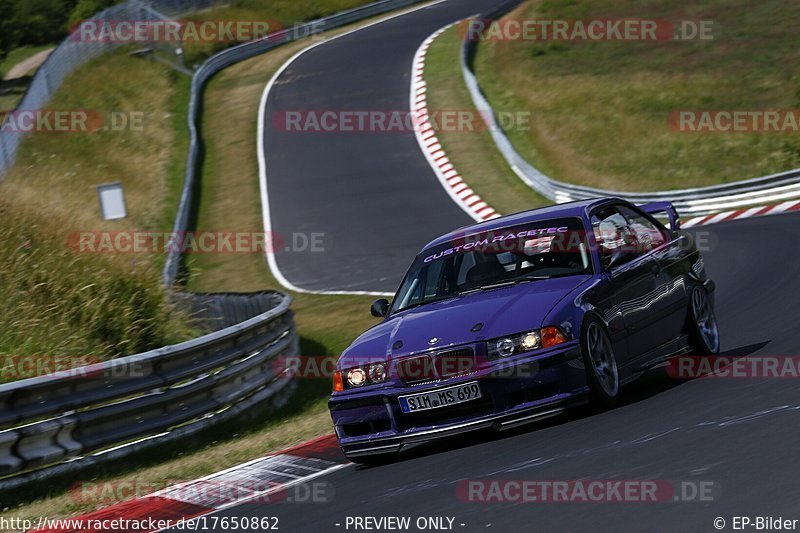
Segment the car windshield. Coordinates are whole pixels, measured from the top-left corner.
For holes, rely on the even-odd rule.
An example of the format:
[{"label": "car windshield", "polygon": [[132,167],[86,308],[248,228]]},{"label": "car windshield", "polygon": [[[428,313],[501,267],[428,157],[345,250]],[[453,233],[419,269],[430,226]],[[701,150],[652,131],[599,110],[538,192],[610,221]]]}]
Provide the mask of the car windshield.
[{"label": "car windshield", "polygon": [[592,269],[582,221],[578,218],[561,218],[541,221],[474,234],[466,234],[441,245],[424,250],[417,258],[403,281],[392,306],[391,313],[464,294],[513,284],[551,278],[591,273]]}]

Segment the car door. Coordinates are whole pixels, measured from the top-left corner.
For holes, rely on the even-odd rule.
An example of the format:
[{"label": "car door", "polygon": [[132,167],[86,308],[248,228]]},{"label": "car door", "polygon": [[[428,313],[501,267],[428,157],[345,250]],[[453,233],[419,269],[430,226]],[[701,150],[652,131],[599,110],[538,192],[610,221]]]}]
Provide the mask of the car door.
[{"label": "car door", "polygon": [[592,214],[591,219],[592,226],[606,280],[617,297],[615,313],[621,316],[626,333],[628,362],[634,360],[664,342],[668,337],[660,328],[658,317],[663,314],[665,302],[660,296],[663,292],[663,282],[660,263],[651,250],[643,249],[638,243],[634,229],[629,221],[621,211],[621,204],[604,207]]},{"label": "car door", "polygon": [[657,322],[660,342],[666,342],[673,340],[681,334],[685,327],[688,298],[685,279],[689,266],[677,237],[673,239],[672,235],[659,223],[636,208],[623,205],[619,209],[626,218],[635,234],[641,253],[649,253],[659,263],[658,279],[660,287],[658,313],[654,318]]}]

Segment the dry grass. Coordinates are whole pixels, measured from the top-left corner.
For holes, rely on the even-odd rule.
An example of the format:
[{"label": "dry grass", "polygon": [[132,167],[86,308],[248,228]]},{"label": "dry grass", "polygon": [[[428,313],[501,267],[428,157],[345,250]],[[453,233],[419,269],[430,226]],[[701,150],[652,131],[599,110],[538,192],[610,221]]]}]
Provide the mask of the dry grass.
[{"label": "dry grass", "polygon": [[[202,176],[198,229],[261,229],[261,213],[255,143],[258,103],[265,85],[276,69],[307,42],[297,42],[234,66],[215,76],[205,94],[203,125],[205,145],[205,163]],[[283,412],[269,414],[271,419],[247,425],[225,427],[219,430],[219,439],[199,449],[187,445],[171,456],[171,450],[158,451],[143,460],[134,460],[113,470],[96,473],[90,478],[111,483],[134,480],[157,485],[166,481],[194,479],[332,431],[326,402],[331,385],[326,381],[306,380]],[[295,299],[292,306],[300,335],[302,354],[311,356],[339,354],[359,333],[378,321],[369,315],[368,306],[372,298],[291,294]],[[193,256],[189,265],[192,273],[188,288],[199,291],[248,291],[279,287],[269,270],[262,255],[218,254]],[[69,516],[92,510],[92,505],[75,501],[64,489],[63,484],[51,487],[51,493],[23,505],[3,510],[3,517]],[[350,29],[343,28],[332,34]]]},{"label": "dry grass", "polygon": [[[67,110],[84,109],[103,113],[143,113],[142,131],[100,131],[93,133],[35,133],[25,139],[19,151],[17,163],[0,185],[2,197],[0,224],[3,245],[0,255],[0,309],[7,318],[0,327],[0,355],[88,356],[105,358],[147,350],[188,338],[196,333],[184,325],[185,317],[170,308],[159,285],[160,254],[80,254],[67,245],[74,232],[92,230],[165,230],[175,208],[172,202],[176,180],[169,172],[178,141],[171,116],[180,80],[164,66],[118,53],[84,66],[68,78],[47,109]],[[100,220],[95,185],[111,181],[123,182],[130,216],[123,220],[107,222]]]},{"label": "dry grass", "polygon": [[[118,53],[86,65],[70,76],[48,105],[48,109],[97,111],[108,117],[112,113],[127,115],[140,114],[143,118],[141,130],[103,131],[92,133],[36,133],[28,137],[19,150],[16,165],[7,175],[2,186],[5,197],[69,222],[67,229],[154,229],[154,222],[163,222],[166,208],[164,199],[167,191],[166,171],[174,147],[170,117],[170,99],[173,93],[176,74],[163,65]],[[104,222],[99,219],[95,186],[109,181],[121,181],[125,189],[130,218],[115,222]]]},{"label": "dry grass", "polygon": [[800,65],[800,55],[792,28],[784,22],[800,16],[800,5],[771,0],[754,4],[745,0],[708,0],[686,4],[652,0],[642,2],[630,0],[550,0],[526,2],[507,17],[515,19],[579,19],[636,17],[672,20],[713,20],[718,30],[714,41],[678,42],[481,42],[476,63],[479,80],[491,103],[500,108],[532,111],[535,127],[527,131],[511,131],[510,136],[520,153],[549,176],[566,181],[621,190],[653,190],[707,185],[754,177],[800,166],[800,144],[795,133],[735,133],[702,134],[671,131],[666,118],[675,109],[735,109],[796,108],[800,102],[800,87],[796,73]]},{"label": "dry grass", "polygon": [[[61,361],[75,358],[78,364],[90,358],[102,359],[144,351],[183,340],[193,334],[179,314],[171,309],[157,283],[157,270],[145,262],[133,268],[113,259],[76,253],[65,246],[59,221],[32,211],[26,206],[11,203],[5,198],[0,201],[0,243],[0,266],[0,312],[5,318],[0,329],[0,361],[13,356],[23,362],[25,357],[58,357]],[[7,381],[32,376],[14,373],[21,368],[11,365],[4,368],[0,381]]]}]

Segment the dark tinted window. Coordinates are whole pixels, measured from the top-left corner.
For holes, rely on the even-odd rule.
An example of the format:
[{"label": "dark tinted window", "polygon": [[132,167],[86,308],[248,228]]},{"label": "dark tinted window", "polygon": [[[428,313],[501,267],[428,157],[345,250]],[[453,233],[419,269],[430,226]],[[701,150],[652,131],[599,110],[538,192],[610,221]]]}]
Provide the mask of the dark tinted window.
[{"label": "dark tinted window", "polygon": [[537,279],[591,273],[591,262],[582,221],[576,217],[543,221],[476,234],[465,235],[445,244],[425,250],[418,257],[401,285],[394,302],[392,312],[406,308],[456,296],[466,291],[478,290],[494,284],[519,282]]},{"label": "dark tinted window", "polygon": [[638,246],[638,253],[645,253],[665,243],[666,239],[664,231],[644,215],[626,206],[620,206],[619,209],[628,221],[635,235]]},{"label": "dark tinted window", "polygon": [[595,213],[591,218],[592,229],[598,246],[598,251],[603,268],[607,268],[613,254],[619,251],[629,254],[628,260],[644,254],[666,242],[666,236],[663,230],[642,214],[624,205],[605,208]]}]

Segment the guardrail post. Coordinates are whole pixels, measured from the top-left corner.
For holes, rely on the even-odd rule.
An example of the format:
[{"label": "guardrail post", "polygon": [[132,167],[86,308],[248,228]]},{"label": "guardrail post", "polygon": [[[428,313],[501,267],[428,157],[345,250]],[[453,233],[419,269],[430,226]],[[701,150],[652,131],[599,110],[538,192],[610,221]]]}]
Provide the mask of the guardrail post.
[{"label": "guardrail post", "polygon": [[18,431],[10,430],[0,432],[0,475],[4,475],[18,471],[22,468],[22,460],[13,454],[13,450],[15,445],[19,439]]},{"label": "guardrail post", "polygon": [[64,450],[56,444],[55,439],[61,428],[61,424],[54,420],[49,420],[16,429],[20,436],[17,446],[17,453],[24,462],[23,468],[32,468],[51,463],[63,458],[66,454]]}]

